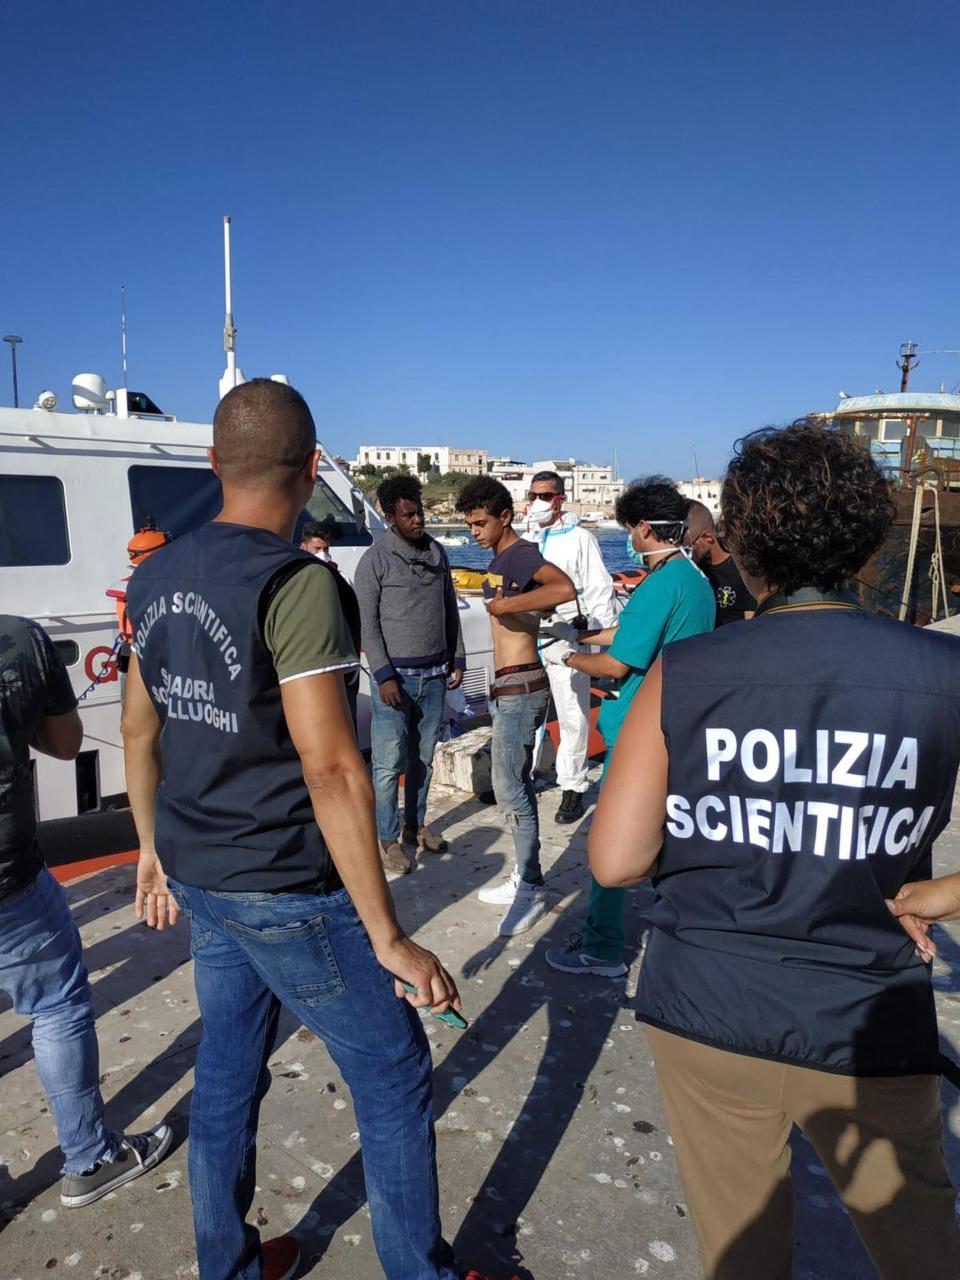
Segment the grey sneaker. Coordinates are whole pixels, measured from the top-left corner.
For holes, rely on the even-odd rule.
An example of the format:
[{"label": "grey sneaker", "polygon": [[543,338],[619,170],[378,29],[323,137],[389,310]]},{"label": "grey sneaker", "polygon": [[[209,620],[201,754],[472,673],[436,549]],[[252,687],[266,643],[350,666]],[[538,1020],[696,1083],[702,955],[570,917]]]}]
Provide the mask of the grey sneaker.
[{"label": "grey sneaker", "polygon": [[387,872],[394,874],[408,874],[412,869],[413,864],[398,841],[381,842],[381,857],[384,868]]},{"label": "grey sneaker", "polygon": [[173,1130],[166,1124],[160,1124],[146,1133],[134,1135],[116,1135],[118,1145],[114,1158],[104,1160],[88,1172],[64,1174],[61,1184],[61,1205],[72,1208],[89,1205],[124,1184],[140,1176],[156,1166],[168,1152],[173,1139]]},{"label": "grey sneaker", "polygon": [[623,977],[628,971],[626,964],[621,961],[611,961],[589,956],[583,952],[582,936],[574,935],[564,948],[550,948],[546,954],[546,961],[550,967],[560,972],[575,974],[591,974],[595,976],[614,978]]},{"label": "grey sneaker", "polygon": [[448,842],[441,836],[436,835],[426,825],[419,827],[405,825],[401,835],[402,842],[411,844],[431,853],[441,853],[448,851]]}]

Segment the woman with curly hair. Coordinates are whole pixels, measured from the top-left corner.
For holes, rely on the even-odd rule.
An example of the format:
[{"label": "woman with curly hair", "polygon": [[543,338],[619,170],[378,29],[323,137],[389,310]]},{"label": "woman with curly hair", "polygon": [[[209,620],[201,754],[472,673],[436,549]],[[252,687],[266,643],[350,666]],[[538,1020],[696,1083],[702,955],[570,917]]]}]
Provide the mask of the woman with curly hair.
[{"label": "woman with curly hair", "polygon": [[868,615],[844,587],[882,543],[894,514],[889,489],[869,455],[846,435],[802,421],[740,441],[720,496],[726,537],[758,608],[756,617],[668,647],[639,690],[618,738],[590,836],[590,866],[601,885],[628,886],[652,877],[655,893],[638,998],[705,1268],[709,1280],[786,1280],[792,1274],[793,1226],[789,1136],[796,1124],[813,1144],[883,1280],[955,1280],[960,1273],[960,1239],[942,1146],[937,1025],[929,968],[932,945],[912,913],[899,922],[891,903],[906,884],[930,877],[932,844],[949,819],[960,754],[960,661],[955,638]]}]

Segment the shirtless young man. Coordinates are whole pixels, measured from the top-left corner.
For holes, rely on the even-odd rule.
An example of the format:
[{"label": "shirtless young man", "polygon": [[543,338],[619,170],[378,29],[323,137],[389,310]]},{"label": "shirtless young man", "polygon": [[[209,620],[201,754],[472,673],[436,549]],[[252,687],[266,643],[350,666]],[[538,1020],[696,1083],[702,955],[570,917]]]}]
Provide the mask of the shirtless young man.
[{"label": "shirtless young man", "polygon": [[513,502],[506,487],[486,475],[468,482],[459,496],[456,509],[463,514],[478,545],[493,552],[484,588],[493,638],[495,677],[489,696],[493,730],[491,749],[493,789],[497,800],[511,830],[515,844],[516,868],[500,885],[479,890],[480,901],[507,907],[497,931],[508,937],[529,930],[548,909],[539,857],[540,848],[538,814],[531,776],[533,752],[537,731],[544,722],[549,698],[549,682],[536,650],[540,617],[576,596],[574,584],[563,571],[543,558],[536,545],[519,538],[512,528]]}]

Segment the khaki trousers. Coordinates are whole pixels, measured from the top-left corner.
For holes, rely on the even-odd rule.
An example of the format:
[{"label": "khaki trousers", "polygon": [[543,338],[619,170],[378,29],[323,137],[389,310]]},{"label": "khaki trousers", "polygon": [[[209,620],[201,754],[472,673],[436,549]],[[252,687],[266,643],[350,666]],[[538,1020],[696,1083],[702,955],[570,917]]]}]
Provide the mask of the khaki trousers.
[{"label": "khaki trousers", "polygon": [[849,1077],[723,1051],[647,1026],[659,1084],[707,1280],[791,1280],[793,1257],[793,1199],[790,1177],[790,1132],[795,1123],[811,1142],[848,1210],[882,1280],[956,1280],[960,1275],[960,1234],[955,1213],[955,1195],[944,1160],[938,1076]]}]

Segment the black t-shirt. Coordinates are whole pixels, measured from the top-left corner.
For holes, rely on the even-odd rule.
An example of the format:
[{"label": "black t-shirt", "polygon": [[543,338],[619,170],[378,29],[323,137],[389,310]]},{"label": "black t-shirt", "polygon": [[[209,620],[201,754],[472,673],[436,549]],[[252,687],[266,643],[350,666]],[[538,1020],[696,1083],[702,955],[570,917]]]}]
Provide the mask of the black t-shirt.
[{"label": "black t-shirt", "polygon": [[36,813],[29,751],[31,742],[43,718],[70,713],[77,704],[66,669],[49,636],[37,623],[16,616],[0,615],[0,899],[32,882],[43,864],[36,842]]},{"label": "black t-shirt", "polygon": [[502,587],[504,596],[509,598],[537,588],[540,584],[535,581],[534,575],[547,563],[534,543],[519,538],[505,551],[494,557],[487,569],[483,590],[486,598],[493,598],[498,587]]},{"label": "black t-shirt", "polygon": [[717,604],[716,625],[718,627],[730,622],[743,620],[745,613],[755,611],[758,603],[748,590],[732,556],[716,566],[709,563],[701,566],[702,570],[714,589]]}]

